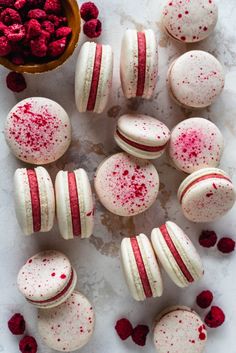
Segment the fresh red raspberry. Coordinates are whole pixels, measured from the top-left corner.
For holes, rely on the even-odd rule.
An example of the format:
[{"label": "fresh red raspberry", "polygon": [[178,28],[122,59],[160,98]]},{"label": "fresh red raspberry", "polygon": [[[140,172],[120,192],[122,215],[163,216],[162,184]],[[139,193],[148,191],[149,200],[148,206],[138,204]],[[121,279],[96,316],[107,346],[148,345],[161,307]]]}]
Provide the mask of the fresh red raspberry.
[{"label": "fresh red raspberry", "polygon": [[60,0],[46,0],[44,7],[44,10],[48,13],[56,14],[60,14],[62,10],[61,0],[60,2]]},{"label": "fresh red raspberry", "polygon": [[199,307],[203,309],[208,308],[211,304],[213,300],[213,295],[211,291],[207,290],[205,291],[203,291],[197,296],[196,301]]},{"label": "fresh red raspberry", "polygon": [[134,329],[132,334],[132,338],[134,342],[135,343],[140,346],[145,346],[146,342],[146,338],[149,332],[149,330],[148,326],[144,325],[137,325]]},{"label": "fresh red raspberry", "polygon": [[41,36],[31,40],[30,43],[31,52],[33,56],[41,58],[46,56],[48,47],[47,46],[46,38],[45,37],[41,35]]},{"label": "fresh red raspberry", "polygon": [[24,38],[26,34],[26,31],[24,26],[20,24],[13,24],[5,29],[4,33],[6,37],[7,37],[9,41],[14,42],[18,42]]},{"label": "fresh red raspberry", "polygon": [[[24,318],[20,313],[16,313],[9,319],[8,323],[8,327],[12,334],[15,335],[21,335],[24,333],[25,329],[25,322]],[[9,73],[11,74],[8,74],[7,79],[8,80],[9,75],[11,75],[13,73]],[[8,87],[8,83],[7,81],[7,85]]]},{"label": "fresh red raspberry", "polygon": [[55,34],[56,38],[68,37],[71,33],[72,31],[70,27],[66,26],[67,27],[61,27],[57,29]]},{"label": "fresh red raspberry", "polygon": [[80,14],[82,19],[87,22],[88,21],[92,19],[96,19],[98,17],[99,13],[99,11],[96,5],[92,2],[85,2],[80,8]]},{"label": "fresh red raspberry", "polygon": [[51,21],[54,25],[56,28],[60,26],[68,24],[67,23],[67,18],[65,17],[59,17],[55,15],[51,14],[50,13],[47,17],[47,20]]},{"label": "fresh red raspberry", "polygon": [[9,41],[6,36],[1,36],[0,39],[0,56],[4,56],[8,55],[11,51],[11,45]]},{"label": "fresh red raspberry", "polygon": [[128,319],[124,318],[122,318],[116,322],[115,329],[118,335],[122,340],[126,340],[132,334],[133,330],[132,325]]},{"label": "fresh red raspberry", "polygon": [[14,5],[14,0],[0,0],[0,6],[6,7],[10,7]]},{"label": "fresh red raspberry", "polygon": [[19,53],[21,52],[17,53],[12,53],[10,59],[11,62],[16,65],[24,65],[25,63],[25,59],[23,53]]},{"label": "fresh red raspberry", "polygon": [[17,10],[19,10],[23,8],[25,6],[27,1],[25,0],[16,0],[14,6]]},{"label": "fresh red raspberry", "polygon": [[45,40],[47,44],[50,39],[51,35],[51,34],[45,30],[42,30],[41,33],[41,37],[45,39]]},{"label": "fresh red raspberry", "polygon": [[37,351],[37,343],[34,337],[28,336],[24,336],[26,337],[22,338],[19,344],[19,348],[22,353],[36,353]]},{"label": "fresh red raspberry", "polygon": [[28,39],[32,39],[40,35],[42,31],[41,26],[41,24],[35,19],[31,19],[25,24],[27,31],[26,38]]},{"label": "fresh red raspberry", "polygon": [[42,22],[42,28],[46,31],[51,34],[53,34],[55,30],[55,26],[54,25],[51,21],[46,20]]},{"label": "fresh red raspberry", "polygon": [[203,230],[199,238],[199,244],[204,247],[207,248],[214,247],[217,241],[217,236],[215,232],[214,231],[210,231],[206,230],[204,232]]},{"label": "fresh red raspberry", "polygon": [[96,19],[93,19],[89,21],[84,23],[83,28],[83,30],[84,34],[90,38],[96,38],[100,36],[102,31],[102,25],[100,20]]},{"label": "fresh red raspberry", "polygon": [[226,254],[233,252],[235,249],[235,241],[233,239],[226,237],[224,237],[220,239],[217,245],[218,250],[223,253]]},{"label": "fresh red raspberry", "polygon": [[0,34],[2,34],[3,36],[4,32],[4,30],[8,27],[1,22],[0,23]]},{"label": "fresh red raspberry", "polygon": [[30,19],[45,20],[47,15],[46,16],[46,12],[44,10],[40,9],[32,9],[34,10],[30,10],[28,13],[28,16]]},{"label": "fresh red raspberry", "polygon": [[60,56],[65,50],[66,48],[66,41],[67,43],[66,37],[65,37],[58,40],[51,42],[48,47],[48,55],[53,58]]},{"label": "fresh red raspberry", "polygon": [[223,311],[219,307],[215,306],[212,306],[210,312],[206,315],[205,320],[206,325],[211,328],[216,328],[220,326],[224,323],[225,319],[225,315]]},{"label": "fresh red raspberry", "polygon": [[20,14],[15,10],[10,8],[6,8],[1,14],[1,20],[5,25],[9,25],[16,24],[16,23],[21,24],[22,21],[21,20]]}]

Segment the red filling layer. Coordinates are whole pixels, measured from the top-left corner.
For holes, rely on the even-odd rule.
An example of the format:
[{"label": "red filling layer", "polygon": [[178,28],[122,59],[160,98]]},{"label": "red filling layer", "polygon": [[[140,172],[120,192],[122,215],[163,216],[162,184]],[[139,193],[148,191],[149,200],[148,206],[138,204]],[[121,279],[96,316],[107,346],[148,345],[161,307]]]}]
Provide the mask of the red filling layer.
[{"label": "red filling layer", "polygon": [[73,235],[77,236],[81,235],[81,225],[80,212],[79,203],[78,192],[75,174],[74,172],[68,172],[68,177],[69,197],[70,201],[71,217],[72,221]]},{"label": "red filling layer", "polygon": [[160,228],[160,230],[165,241],[174,258],[180,269],[187,280],[189,283],[194,282],[194,279],[182,259],[170,236],[168,231],[166,225],[162,225]]},{"label": "red filling layer", "polygon": [[231,183],[232,183],[230,179],[229,178],[225,176],[220,174],[213,173],[211,174],[205,175],[200,177],[196,179],[188,185],[187,186],[183,191],[180,198],[180,202],[182,203],[182,200],[184,196],[190,188],[199,182],[205,180],[213,178],[219,179],[223,179],[229,181]]},{"label": "red filling layer", "polygon": [[120,133],[120,132],[117,128],[116,132],[120,139],[121,139],[128,144],[138,149],[145,151],[152,152],[156,152],[161,151],[165,148],[167,144],[165,144],[161,146],[149,146],[137,143],[128,139]]},{"label": "red filling layer", "polygon": [[39,232],[41,228],[41,216],[40,199],[38,183],[37,176],[35,170],[27,170],[28,179],[30,191],[31,199],[32,212],[33,222],[33,228],[34,232]]},{"label": "red filling layer", "polygon": [[93,111],[95,106],[97,94],[98,87],[100,74],[102,57],[102,46],[101,44],[97,44],[96,47],[96,51],[95,55],[93,72],[91,84],[89,97],[87,105],[87,110],[89,111]]},{"label": "red filling layer", "polygon": [[146,40],[145,33],[142,32],[138,32],[137,34],[138,46],[138,74],[137,87],[136,96],[142,96],[144,92],[145,83],[146,69]]},{"label": "red filling layer", "polygon": [[137,237],[132,237],[131,239],[130,237],[131,244],[136,262],[138,268],[139,274],[146,297],[151,297],[153,296],[152,291],[149,280],[147,274],[145,266],[139,246],[138,242],[136,238]]},{"label": "red filling layer", "polygon": [[74,271],[72,270],[70,278],[67,285],[65,287],[62,291],[55,296],[51,298],[46,300],[38,301],[28,299],[28,301],[34,303],[43,303],[41,304],[45,303],[49,303],[61,298],[69,289],[73,281],[74,275]]}]

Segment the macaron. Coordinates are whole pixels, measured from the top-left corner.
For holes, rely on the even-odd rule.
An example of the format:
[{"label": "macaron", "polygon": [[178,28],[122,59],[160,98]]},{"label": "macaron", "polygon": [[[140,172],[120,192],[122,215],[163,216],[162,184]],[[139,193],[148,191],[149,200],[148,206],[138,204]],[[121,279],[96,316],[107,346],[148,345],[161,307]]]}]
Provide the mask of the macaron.
[{"label": "macaron", "polygon": [[175,353],[179,352],[184,353],[201,353],[204,351],[207,341],[207,331],[205,326],[198,314],[190,308],[183,306],[176,306],[168,308],[160,314],[156,321],[154,329],[154,344],[158,353]]},{"label": "macaron", "polygon": [[68,258],[63,254],[54,250],[46,250],[48,251],[43,251],[33,256],[23,265],[18,274],[17,283],[19,290],[24,296],[29,303],[39,308],[48,309],[61,304],[70,296],[76,286],[77,278],[76,272],[74,271]]},{"label": "macaron", "polygon": [[32,98],[27,98],[17,104],[12,108],[7,117],[5,127],[5,135],[6,141],[13,154],[19,159],[30,164],[43,165],[56,161],[65,153],[69,146],[71,141],[71,126],[69,117],[65,110],[56,102],[47,98],[39,97],[30,97]]},{"label": "macaron", "polygon": [[185,216],[189,220],[195,222],[211,222],[225,215],[233,206],[235,202],[235,190],[233,184],[229,175],[222,170],[217,168],[204,168],[197,171],[188,176],[181,184],[178,190],[178,198]]},{"label": "macaron", "polygon": [[176,285],[180,287],[186,287],[198,280],[204,275],[203,266],[200,257],[191,241],[181,228],[173,222],[168,221],[159,228],[154,228],[151,234],[152,245],[161,264],[169,276]]},{"label": "macaron", "polygon": [[191,173],[202,168],[209,167],[217,167],[220,161],[224,147],[224,140],[221,132],[215,124],[204,118],[197,117],[187,119],[179,123],[171,132],[169,147],[169,155],[173,163],[176,168],[190,174]]},{"label": "macaron", "polygon": [[64,239],[71,239],[80,237],[83,238],[89,238],[93,231],[94,221],[94,206],[91,188],[88,176],[84,169],[81,168],[70,172],[66,171],[59,171],[56,177],[55,183],[56,203],[57,217],[60,233]]},{"label": "macaron", "polygon": [[41,167],[33,169],[20,168],[15,171],[14,178],[14,188],[15,208],[17,220],[25,235],[30,235],[35,232],[48,232],[53,226],[55,214],[55,201],[53,185],[50,176],[45,168]]},{"label": "macaron", "polygon": [[170,137],[170,132],[168,128],[165,124],[154,118],[149,116],[138,114],[125,114],[119,118],[114,136],[115,140],[122,150],[138,158],[151,159],[159,158],[164,152]]},{"label": "macaron", "polygon": [[126,98],[141,97],[149,100],[152,96],[156,86],[158,74],[158,47],[156,37],[154,31],[150,29],[145,30],[140,32],[134,29],[128,29],[123,36],[120,63],[120,75],[123,92]]},{"label": "macaron", "polygon": [[128,286],[131,294],[134,299],[138,301],[142,301],[148,298],[155,297],[159,297],[162,295],[163,289],[162,279],[158,263],[156,258],[151,244],[149,240],[145,234],[140,234],[139,236],[135,236],[130,238],[124,238],[121,243],[121,259],[125,277]]},{"label": "macaron", "polygon": [[99,199],[103,206],[111,212],[120,216],[133,216],[141,213],[148,209],[155,201],[157,197],[159,189],[159,176],[157,171],[153,164],[146,160],[138,159],[123,152],[112,155],[104,160],[97,169],[95,177],[95,189]]},{"label": "macaron", "polygon": [[177,0],[169,1],[171,0],[166,0],[163,10],[162,20],[163,26],[168,35],[174,39],[181,42],[191,43],[198,42],[208,37],[213,31],[216,25],[218,18],[218,8],[214,0],[201,0],[181,1]]},{"label": "macaron", "polygon": [[207,52],[198,50],[194,50],[185,53],[175,60],[170,66],[168,71],[167,82],[168,87],[171,98],[178,104],[187,108],[203,108],[212,104],[221,93],[224,87],[225,77],[223,68],[220,62],[212,55]]},{"label": "macaron", "polygon": [[102,113],[107,105],[112,84],[113,66],[113,57],[112,48],[108,45],[104,45],[92,42],[87,42],[82,45],[78,58],[75,73],[75,97],[77,109],[81,112],[89,112]]},{"label": "macaron", "polygon": [[52,349],[63,352],[71,352],[79,349],[86,345],[90,340],[93,334],[95,322],[95,314],[92,306],[88,299],[85,296],[78,292],[73,292],[64,303],[59,306],[47,310],[39,309],[38,312],[38,331],[46,345]]}]

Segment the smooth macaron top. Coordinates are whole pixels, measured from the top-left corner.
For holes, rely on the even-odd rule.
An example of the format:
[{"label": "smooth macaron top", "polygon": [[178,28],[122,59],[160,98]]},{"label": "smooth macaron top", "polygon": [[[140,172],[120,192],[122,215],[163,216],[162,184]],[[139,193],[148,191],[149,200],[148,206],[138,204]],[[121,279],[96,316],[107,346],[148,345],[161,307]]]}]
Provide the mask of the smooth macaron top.
[{"label": "smooth macaron top", "polygon": [[207,52],[198,50],[194,50],[185,53],[175,60],[171,65],[168,72],[168,85],[170,94],[175,101],[179,104],[187,107],[200,108],[206,107],[212,104],[223,90],[225,81],[225,76],[223,68],[220,62],[212,55]]},{"label": "smooth macaron top", "polygon": [[224,146],[224,142],[222,134],[216,125],[206,119],[197,117],[187,119],[179,123],[171,132],[169,147],[169,155],[176,168],[181,170],[187,173],[191,173],[202,168],[209,167],[217,167],[220,161]]},{"label": "smooth macaron top", "polygon": [[18,288],[28,301],[35,305],[48,304],[50,305],[51,301],[57,300],[60,295],[64,294],[68,287],[72,285],[74,273],[69,260],[64,254],[54,250],[46,250],[48,251],[43,251],[31,257],[20,270],[17,279]]},{"label": "smooth macaron top", "polygon": [[73,292],[65,302],[55,308],[45,310],[41,309],[38,310],[38,329],[41,336],[44,341],[49,347],[58,351],[69,352],[79,349],[86,345],[91,338],[94,330],[95,320],[95,314],[91,304],[85,296],[78,292]]},{"label": "smooth macaron top", "polygon": [[159,189],[159,177],[156,169],[153,164],[152,164],[146,160],[135,158],[123,152],[112,155],[103,161],[98,168],[95,177],[95,189],[101,203],[112,213],[122,216],[132,216],[143,212],[149,208],[156,200]]},{"label": "smooth macaron top", "polygon": [[33,164],[47,164],[55,161],[61,157],[67,150],[71,141],[71,124],[67,113],[59,104],[54,101],[47,98],[37,97],[30,97],[16,104],[8,114],[5,126],[5,138],[13,154],[22,161]]},{"label": "smooth macaron top", "polygon": [[154,343],[158,353],[175,353],[179,352],[184,353],[203,353],[207,340],[207,332],[204,324],[198,314],[189,308],[185,307],[173,307],[167,309],[162,313],[159,316],[155,325],[154,332]]},{"label": "smooth macaron top", "polygon": [[200,41],[204,39],[209,36],[214,29],[216,25],[218,17],[218,9],[215,0],[191,0],[187,1],[175,0],[166,0],[165,5],[163,11],[163,24],[166,31],[170,36],[179,41],[188,43],[192,43]]}]

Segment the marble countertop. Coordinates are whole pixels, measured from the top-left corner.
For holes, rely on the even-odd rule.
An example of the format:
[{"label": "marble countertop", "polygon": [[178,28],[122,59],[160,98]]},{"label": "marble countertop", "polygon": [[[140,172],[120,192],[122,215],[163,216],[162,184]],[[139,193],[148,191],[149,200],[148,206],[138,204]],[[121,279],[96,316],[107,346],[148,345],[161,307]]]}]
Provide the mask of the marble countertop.
[{"label": "marble countertop", "polygon": [[[183,119],[195,116],[201,116],[211,120],[218,125],[224,136],[226,144],[221,167],[227,171],[236,183],[236,38],[236,13],[235,0],[218,0],[219,10],[219,20],[215,32],[206,41],[194,45],[176,44],[160,31],[160,10],[163,0],[97,0],[103,22],[104,29],[100,41],[111,44],[114,50],[115,62],[113,93],[106,112],[98,116],[89,114],[78,114],[74,102],[74,69],[79,47],[71,59],[58,70],[38,76],[26,76],[28,88],[20,94],[14,94],[5,87],[6,69],[0,68],[0,91],[1,103],[0,118],[1,130],[0,141],[1,147],[0,200],[0,256],[1,260],[0,275],[1,290],[0,299],[0,352],[10,353],[17,352],[18,338],[11,335],[7,328],[7,320],[14,312],[22,312],[27,321],[27,332],[36,337],[39,345],[38,353],[52,353],[43,343],[37,333],[36,322],[36,310],[27,304],[16,288],[16,276],[24,261],[33,254],[43,249],[52,248],[63,251],[70,258],[78,273],[78,287],[94,304],[97,318],[95,334],[91,342],[79,352],[84,353],[114,353],[155,352],[150,333],[145,348],[139,348],[130,341],[122,342],[117,336],[114,329],[115,321],[122,317],[129,317],[134,324],[145,323],[151,327],[154,318],[158,312],[167,306],[177,304],[188,305],[196,309],[195,296],[203,289],[210,288],[215,294],[215,303],[224,309],[226,316],[226,323],[217,330],[209,330],[209,339],[205,353],[218,352],[236,353],[235,337],[236,323],[236,307],[235,303],[236,283],[234,276],[236,264],[236,255],[222,256],[215,250],[205,250],[198,245],[198,236],[202,229],[214,229],[219,236],[228,235],[234,237],[236,227],[235,206],[224,218],[212,224],[195,225],[187,221],[182,214],[176,198],[176,191],[184,176],[171,167],[165,156],[157,160],[155,164],[160,174],[161,188],[158,200],[147,212],[133,218],[123,218],[110,214],[97,202],[96,222],[93,236],[88,240],[64,241],[59,235],[57,227],[48,233],[24,237],[16,221],[13,200],[12,179],[15,169],[24,165],[13,157],[4,141],[3,128],[6,115],[12,106],[22,99],[31,96],[43,96],[56,100],[69,112],[73,127],[73,139],[70,149],[60,160],[47,167],[54,178],[58,170],[82,167],[88,171],[91,181],[98,165],[105,157],[119,150],[113,139],[113,131],[117,118],[124,112],[141,112],[157,117],[171,128]],[[122,237],[144,232],[149,236],[153,227],[161,224],[168,219],[175,221],[187,232],[199,250],[205,266],[205,276],[201,281],[186,289],[179,289],[164,275],[165,290],[162,298],[139,303],[132,300],[124,281],[119,258],[119,248]],[[168,98],[165,81],[168,65],[176,57],[182,53],[193,48],[206,50],[212,53],[224,64],[226,72],[226,85],[223,93],[214,105],[201,111],[185,110],[178,107]],[[119,60],[121,39],[125,29],[130,28],[142,29],[147,27],[152,28],[157,34],[159,45],[159,78],[155,96],[151,101],[125,100],[122,94],[119,77]],[[79,46],[86,40],[82,34]],[[205,311],[197,311],[204,317]]]}]

